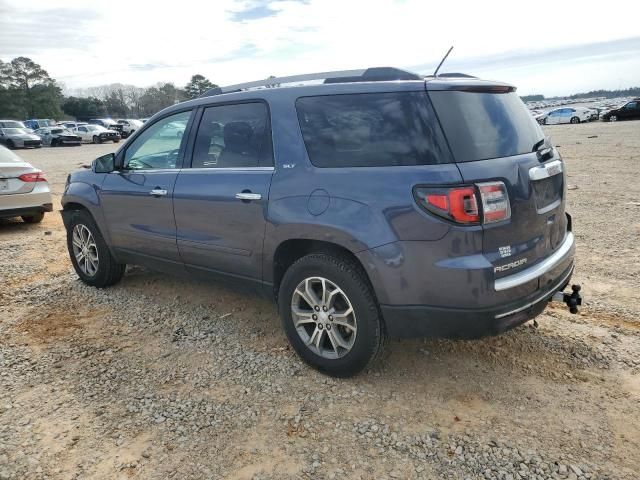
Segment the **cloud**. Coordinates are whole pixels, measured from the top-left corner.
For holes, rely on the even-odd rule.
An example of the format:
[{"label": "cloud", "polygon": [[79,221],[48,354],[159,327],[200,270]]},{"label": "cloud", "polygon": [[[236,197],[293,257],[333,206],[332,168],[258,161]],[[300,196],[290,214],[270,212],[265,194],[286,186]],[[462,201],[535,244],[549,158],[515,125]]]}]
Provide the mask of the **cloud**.
[{"label": "cloud", "polygon": [[[634,59],[638,35],[637,23],[619,21],[619,13],[610,19],[588,7],[589,0],[576,9],[572,2],[536,0],[536,12],[548,12],[533,19],[528,5],[508,0],[492,0],[491,5],[473,0],[461,0],[457,3],[389,0],[218,0],[214,2],[182,0],[180,8],[152,0],[130,1],[124,10],[103,3],[59,0],[0,0],[0,58],[6,61],[15,56],[27,55],[72,88],[115,82],[149,86],[161,80],[184,85],[194,73],[200,73],[222,85],[281,75],[381,66],[408,67],[428,74],[451,44],[456,47],[444,67],[445,71],[461,70],[522,85],[541,91],[574,91],[577,85],[592,84],[593,88],[637,84],[640,77],[640,62]],[[624,18],[640,18],[640,2],[608,0],[607,12],[624,12]],[[597,75],[589,73],[588,65],[608,65]]]},{"label": "cloud", "polygon": [[129,64],[128,66],[131,70],[140,71],[152,71],[169,67],[169,65],[163,63],[157,64],[149,63],[145,63],[147,64]]},{"label": "cloud", "polygon": [[259,51],[258,47],[252,43],[247,43],[229,52],[219,56],[212,57],[206,60],[207,63],[213,63],[211,64],[222,63],[234,60],[238,58],[249,58],[256,55]]},{"label": "cloud", "polygon": [[261,4],[246,7],[241,10],[230,12],[230,20],[234,22],[243,22],[260,19],[277,15],[279,11],[274,9],[268,4],[271,2],[265,2]]},{"label": "cloud", "polygon": [[86,28],[87,24],[100,17],[98,13],[94,10],[80,6],[72,8],[66,7],[51,7],[30,11],[26,11],[15,7],[6,0],[0,0],[0,57],[24,56],[41,51],[48,48],[74,50],[81,46],[88,46],[96,39],[90,29]]},{"label": "cloud", "polygon": [[[640,58],[640,37],[632,37],[607,41],[542,49],[534,49],[503,52],[485,56],[455,59],[455,50],[445,63],[442,71],[462,71],[472,73],[507,67],[512,68],[542,66],[549,68],[558,63],[562,64],[595,61],[613,61],[629,58]],[[430,63],[409,67],[414,70],[426,74],[431,73],[439,62],[435,60]]]}]

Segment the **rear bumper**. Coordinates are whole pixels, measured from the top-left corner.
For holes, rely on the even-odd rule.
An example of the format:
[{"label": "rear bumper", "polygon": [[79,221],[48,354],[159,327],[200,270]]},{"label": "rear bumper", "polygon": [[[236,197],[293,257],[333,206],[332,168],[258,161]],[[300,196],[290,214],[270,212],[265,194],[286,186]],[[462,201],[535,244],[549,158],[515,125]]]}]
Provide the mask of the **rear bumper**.
[{"label": "rear bumper", "polygon": [[0,218],[10,218],[22,216],[50,212],[54,210],[52,204],[43,204],[43,205],[28,207],[6,210],[0,210]]},{"label": "rear bumper", "polygon": [[0,195],[0,217],[6,218],[24,215],[32,213],[47,212],[52,211],[52,199],[48,184],[45,182],[37,182],[33,191],[29,193]]},{"label": "rear bumper", "polygon": [[382,312],[389,335],[393,337],[404,337],[475,338],[502,333],[540,315],[555,292],[564,289],[570,281],[574,266],[572,260],[570,264],[557,278],[547,284],[544,288],[516,301],[499,307],[478,309],[444,308],[425,305],[407,305],[403,306],[381,305]]}]

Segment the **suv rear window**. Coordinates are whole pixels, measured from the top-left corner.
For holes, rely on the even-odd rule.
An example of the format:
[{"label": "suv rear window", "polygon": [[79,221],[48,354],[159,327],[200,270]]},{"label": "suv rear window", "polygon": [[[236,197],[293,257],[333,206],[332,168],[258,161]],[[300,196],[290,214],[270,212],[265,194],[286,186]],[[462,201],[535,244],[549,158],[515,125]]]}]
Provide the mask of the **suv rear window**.
[{"label": "suv rear window", "polygon": [[505,93],[492,93],[449,91],[431,91],[429,95],[440,120],[456,161],[463,162],[511,156],[531,152],[535,144],[545,137],[543,132],[515,92]]},{"label": "suv rear window", "polygon": [[304,97],[297,99],[296,107],[301,130],[310,160],[316,167],[369,167],[423,165],[452,162],[449,152],[426,93],[421,92],[396,92],[392,93],[353,94]]}]

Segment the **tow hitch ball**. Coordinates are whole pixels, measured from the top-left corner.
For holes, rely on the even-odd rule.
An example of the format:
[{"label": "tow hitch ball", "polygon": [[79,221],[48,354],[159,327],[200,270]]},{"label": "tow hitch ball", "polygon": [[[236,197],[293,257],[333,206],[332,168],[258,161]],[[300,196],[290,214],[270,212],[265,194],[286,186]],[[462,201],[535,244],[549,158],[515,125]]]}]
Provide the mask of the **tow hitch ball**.
[{"label": "tow hitch ball", "polygon": [[554,294],[551,300],[564,303],[568,306],[570,313],[575,314],[578,312],[578,306],[582,306],[582,298],[580,294],[581,286],[579,285],[572,285],[571,287],[572,293],[566,293],[562,291],[559,291]]}]

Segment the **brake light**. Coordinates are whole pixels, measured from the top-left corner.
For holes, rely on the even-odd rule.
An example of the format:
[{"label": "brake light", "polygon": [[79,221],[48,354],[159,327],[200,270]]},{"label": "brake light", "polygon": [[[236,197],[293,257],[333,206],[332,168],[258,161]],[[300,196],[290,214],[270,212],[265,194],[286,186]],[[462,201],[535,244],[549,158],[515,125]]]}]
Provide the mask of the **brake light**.
[{"label": "brake light", "polygon": [[29,183],[34,182],[45,182],[47,181],[45,177],[44,176],[43,172],[39,171],[35,171],[37,172],[32,172],[23,174],[18,177],[21,181]]},{"label": "brake light", "polygon": [[415,195],[418,202],[423,208],[436,215],[461,224],[487,224],[502,221],[510,218],[510,205],[507,190],[503,182],[489,182],[477,184],[473,186],[455,187],[418,187],[415,191]]},{"label": "brake light", "polygon": [[474,187],[455,187],[457,188],[441,189],[434,190],[420,187],[417,191],[417,196],[421,204],[428,210],[435,214],[459,223],[467,224],[478,223],[480,219],[475,191]]}]

